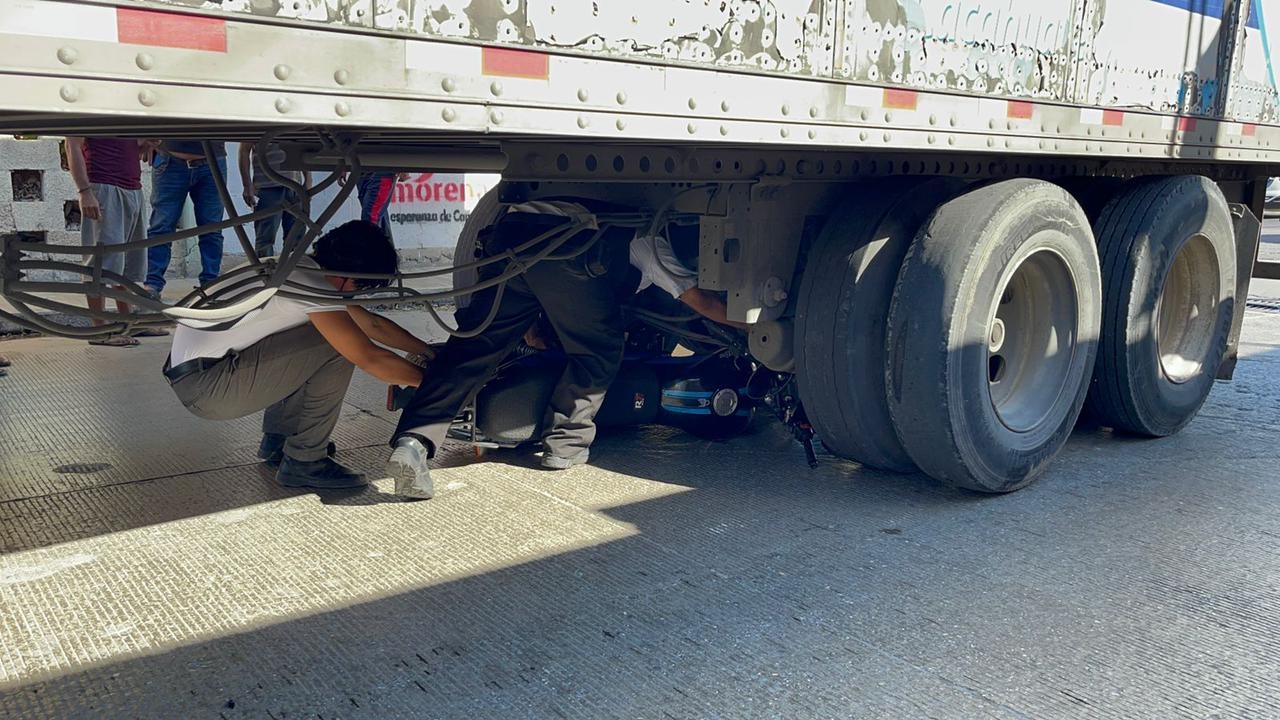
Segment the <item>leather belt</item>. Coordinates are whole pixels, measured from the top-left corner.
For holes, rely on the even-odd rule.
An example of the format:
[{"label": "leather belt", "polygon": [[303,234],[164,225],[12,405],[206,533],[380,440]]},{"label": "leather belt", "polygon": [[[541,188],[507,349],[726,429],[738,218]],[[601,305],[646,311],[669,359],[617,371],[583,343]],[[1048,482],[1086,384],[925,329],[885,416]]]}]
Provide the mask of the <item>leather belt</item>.
[{"label": "leather belt", "polygon": [[206,370],[219,364],[228,358],[197,358],[183,362],[176,366],[170,366],[170,358],[166,358],[162,371],[171,386],[191,374]]}]

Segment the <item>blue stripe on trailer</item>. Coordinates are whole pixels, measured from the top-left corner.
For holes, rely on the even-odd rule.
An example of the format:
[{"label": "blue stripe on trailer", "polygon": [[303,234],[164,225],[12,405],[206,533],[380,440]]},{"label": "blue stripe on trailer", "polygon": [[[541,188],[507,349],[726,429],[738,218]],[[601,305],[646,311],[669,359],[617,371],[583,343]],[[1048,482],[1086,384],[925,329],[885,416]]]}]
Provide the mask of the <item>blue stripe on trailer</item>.
[{"label": "blue stripe on trailer", "polygon": [[[1224,16],[1225,0],[1151,0],[1153,2],[1220,20]],[[1260,13],[1256,12],[1251,12],[1247,23],[1247,27],[1259,29],[1260,25],[1259,19]],[[1254,0],[1255,11],[1259,3]]]}]

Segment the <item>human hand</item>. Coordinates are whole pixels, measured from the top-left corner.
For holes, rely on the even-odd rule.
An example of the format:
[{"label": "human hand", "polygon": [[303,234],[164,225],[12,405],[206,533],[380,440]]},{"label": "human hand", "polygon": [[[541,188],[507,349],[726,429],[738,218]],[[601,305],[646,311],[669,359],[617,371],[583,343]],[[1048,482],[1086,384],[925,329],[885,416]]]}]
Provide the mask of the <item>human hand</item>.
[{"label": "human hand", "polygon": [[251,209],[256,208],[256,197],[251,188],[245,188],[242,193],[242,197],[246,205]]},{"label": "human hand", "polygon": [[79,205],[82,218],[97,220],[101,218],[101,208],[99,202],[91,188],[87,188],[79,194]]}]

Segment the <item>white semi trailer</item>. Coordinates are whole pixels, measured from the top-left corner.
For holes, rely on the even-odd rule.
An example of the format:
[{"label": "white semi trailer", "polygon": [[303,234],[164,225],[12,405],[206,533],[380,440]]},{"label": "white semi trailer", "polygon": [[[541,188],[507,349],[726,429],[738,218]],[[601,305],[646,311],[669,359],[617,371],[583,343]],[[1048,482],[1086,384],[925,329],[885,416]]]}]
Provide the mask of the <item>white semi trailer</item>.
[{"label": "white semi trailer", "polygon": [[[106,135],[281,142],[294,166],[502,172],[504,199],[575,196],[695,216],[701,228],[697,263],[701,287],[727,293],[731,318],[750,323],[753,360],[794,382],[812,428],[830,451],[876,468],[923,471],[947,483],[990,493],[1013,490],[1033,480],[1064,444],[1084,406],[1101,424],[1147,437],[1175,434],[1195,416],[1217,378],[1230,378],[1258,241],[1266,179],[1280,163],[1280,105],[1272,59],[1280,53],[1267,21],[1280,22],[1280,0],[753,0],[344,0],[104,1],[0,0],[0,130],[12,133]],[[31,325],[54,331],[32,308],[55,285],[30,279],[54,247],[9,240],[0,287]]]}]

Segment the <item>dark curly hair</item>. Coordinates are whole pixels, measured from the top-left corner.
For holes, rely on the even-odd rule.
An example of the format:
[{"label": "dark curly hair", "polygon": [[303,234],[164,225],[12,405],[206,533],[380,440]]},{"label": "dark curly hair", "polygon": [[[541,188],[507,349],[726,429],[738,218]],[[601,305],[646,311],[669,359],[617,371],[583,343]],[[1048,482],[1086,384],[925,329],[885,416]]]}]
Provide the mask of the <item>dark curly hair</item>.
[{"label": "dark curly hair", "polygon": [[[321,268],[340,277],[345,273],[392,275],[398,272],[399,264],[398,255],[391,241],[378,225],[363,220],[352,220],[322,235],[315,243],[311,256]],[[361,290],[388,286],[391,281],[387,279],[356,278],[355,283]]]}]

